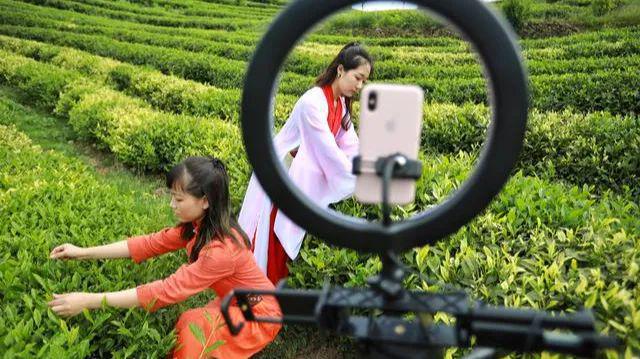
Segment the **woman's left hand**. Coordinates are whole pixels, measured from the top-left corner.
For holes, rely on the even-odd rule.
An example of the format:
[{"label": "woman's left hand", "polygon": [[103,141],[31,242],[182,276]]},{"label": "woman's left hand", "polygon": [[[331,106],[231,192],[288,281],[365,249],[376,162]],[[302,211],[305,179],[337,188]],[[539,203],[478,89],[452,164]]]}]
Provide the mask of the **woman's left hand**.
[{"label": "woman's left hand", "polygon": [[73,292],[74,293],[58,294],[53,294],[54,299],[47,304],[59,316],[69,317],[77,315],[85,308],[89,309],[91,293]]}]

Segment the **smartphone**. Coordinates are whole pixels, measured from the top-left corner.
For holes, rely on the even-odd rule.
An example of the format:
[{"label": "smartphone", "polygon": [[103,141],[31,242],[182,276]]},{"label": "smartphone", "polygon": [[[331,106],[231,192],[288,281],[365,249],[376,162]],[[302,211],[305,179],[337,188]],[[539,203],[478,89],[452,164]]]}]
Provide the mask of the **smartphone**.
[{"label": "smartphone", "polygon": [[[358,133],[360,144],[359,154],[363,164],[363,169],[368,163],[370,169],[377,159],[397,153],[401,153],[409,159],[417,160],[418,152],[420,145],[424,95],[422,88],[412,85],[369,84],[362,91],[360,101],[360,116]],[[356,176],[355,196],[358,201],[364,203],[382,203],[382,177],[375,173],[375,170],[363,171]],[[389,204],[406,204],[412,202],[415,197],[415,179],[391,179],[389,190]]]}]

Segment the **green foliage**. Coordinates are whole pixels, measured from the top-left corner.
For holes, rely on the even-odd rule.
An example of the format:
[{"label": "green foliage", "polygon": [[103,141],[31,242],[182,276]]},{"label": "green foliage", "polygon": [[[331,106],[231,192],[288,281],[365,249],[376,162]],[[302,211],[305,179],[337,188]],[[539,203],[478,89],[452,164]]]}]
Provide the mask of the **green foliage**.
[{"label": "green foliage", "polygon": [[591,3],[592,10],[594,15],[599,16],[601,16],[607,13],[613,9],[614,5],[614,4],[613,0],[592,0],[592,5]]},{"label": "green foliage", "polygon": [[[3,309],[0,313],[4,325],[0,329],[0,351],[9,356],[38,357],[86,357],[90,355],[122,357],[155,357],[164,355],[175,343],[173,326],[160,323],[175,320],[178,313],[177,308],[167,310],[163,314],[150,316],[136,308],[123,313],[114,309],[105,309],[87,313],[71,319],[64,320],[56,316],[46,305],[52,294],[70,291],[107,291],[132,287],[148,278],[148,271],[142,266],[134,267],[132,263],[107,262],[53,261],[48,258],[50,250],[61,243],[70,242],[84,246],[114,242],[127,236],[159,229],[172,223],[165,204],[166,199],[154,196],[151,188],[138,185],[133,191],[104,181],[90,168],[78,160],[63,156],[55,152],[45,152],[31,143],[28,137],[12,128],[0,124],[0,196],[1,200],[0,243],[4,249],[0,266]],[[169,261],[165,260],[156,270],[166,272],[177,265],[176,256]],[[3,100],[0,104],[1,109],[13,108],[18,116],[25,111]]]},{"label": "green foliage", "polygon": [[[221,18],[200,18],[196,17],[174,16],[169,13],[161,11],[156,14],[147,15],[148,10],[140,14],[132,13],[130,9],[106,9],[99,7],[78,3],[72,3],[60,0],[46,0],[47,6],[65,10],[77,11],[77,12],[117,19],[124,19],[128,21],[162,26],[191,27],[207,29],[214,29],[237,30],[243,28],[253,29],[259,28],[261,23],[259,20],[247,19],[236,19],[231,17]],[[32,0],[32,2],[38,3],[38,0]]]},{"label": "green foliage", "polygon": [[[640,148],[640,119],[635,116],[615,116],[605,112],[594,112],[584,115],[567,110],[559,113],[551,112],[542,113],[534,110],[530,112],[524,145],[518,166],[528,174],[545,174],[555,179],[560,179],[579,185],[588,184],[597,186],[601,189],[611,189],[622,191],[625,186],[636,194],[640,188],[640,162],[637,155]],[[485,106],[468,104],[461,107],[444,104],[425,105],[422,142],[425,149],[442,153],[454,153],[460,151],[477,153],[487,135],[486,130],[489,123],[489,109]]]},{"label": "green foliage", "polygon": [[[639,348],[637,338],[640,333],[640,317],[637,300],[640,260],[638,256],[640,227],[637,221],[640,209],[629,193],[617,195],[607,191],[595,197],[590,187],[579,187],[553,183],[517,172],[487,210],[451,236],[431,246],[416,249],[403,255],[404,262],[439,284],[426,283],[412,275],[407,278],[407,287],[425,290],[443,290],[445,283],[464,288],[474,297],[496,305],[531,307],[557,311],[572,310],[582,305],[592,308],[605,330],[623,337],[631,348]],[[334,283],[350,286],[362,286],[366,278],[376,273],[381,266],[378,259],[343,249],[333,249],[314,239],[305,243],[299,259],[291,266],[290,282],[297,286],[316,287],[327,277]],[[412,215],[446,199],[467,177],[475,158],[462,153],[455,155],[426,156],[423,177],[418,182],[416,205],[395,209],[396,218]],[[340,211],[357,215],[362,212],[355,203],[348,201],[340,206]]]},{"label": "green foliage", "polygon": [[28,60],[0,50],[0,82],[8,83],[19,88],[33,98],[36,104],[48,109],[53,109],[63,88],[69,83],[77,79],[78,75],[72,71],[63,71],[53,66],[47,65],[42,65],[32,60]]},{"label": "green foliage", "polygon": [[392,10],[381,12],[363,12],[356,10],[350,10],[334,16],[321,26],[320,33],[334,34],[339,33],[347,33],[358,34],[362,33],[375,35],[375,31],[394,34],[398,32],[404,34],[409,33],[418,34],[422,34],[425,30],[439,27],[438,22],[425,13],[420,11]]},{"label": "green foliage", "polygon": [[516,30],[521,30],[526,23],[529,19],[531,15],[531,4],[530,0],[505,0],[502,5],[502,10],[504,14],[511,24]]}]

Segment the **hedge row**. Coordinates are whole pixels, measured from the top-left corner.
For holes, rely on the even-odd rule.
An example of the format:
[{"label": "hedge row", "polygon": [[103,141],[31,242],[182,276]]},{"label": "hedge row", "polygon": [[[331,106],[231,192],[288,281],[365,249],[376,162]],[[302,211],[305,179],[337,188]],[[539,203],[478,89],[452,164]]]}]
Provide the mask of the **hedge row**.
[{"label": "hedge row", "polygon": [[[0,32],[14,36],[31,38],[75,47],[136,64],[149,64],[164,72],[175,73],[185,78],[211,84],[223,88],[241,88],[243,80],[244,63],[213,56],[160,48],[150,46],[121,43],[103,37],[74,34],[58,34],[24,27],[5,25],[0,27]],[[584,112],[603,110],[615,113],[629,113],[638,112],[640,94],[637,86],[639,74],[632,72],[613,71],[576,74],[531,76],[532,86],[532,105],[542,110],[555,110],[570,106]],[[484,78],[470,79],[452,79],[445,81],[420,78],[403,78],[390,80],[392,82],[418,84],[426,90],[428,101],[461,103],[470,102],[481,103],[486,102],[486,86]],[[313,83],[313,78],[291,73],[284,73],[279,91],[285,94],[298,95],[305,92]]]},{"label": "hedge row", "polygon": [[60,9],[89,14],[130,21],[162,26],[183,27],[193,27],[207,29],[212,29],[237,30],[243,28],[247,28],[256,30],[263,26],[265,21],[255,20],[227,18],[215,19],[208,18],[196,19],[186,18],[180,19],[169,16],[157,16],[133,14],[122,11],[110,10],[87,5],[79,3],[59,0],[23,0],[26,2],[37,4],[44,2],[44,5]]},{"label": "hedge row", "polygon": [[103,8],[120,12],[153,16],[178,18],[182,20],[204,20],[214,18],[253,19],[267,19],[273,16],[273,12],[264,13],[255,9],[250,12],[244,11],[239,7],[231,7],[218,6],[212,7],[202,13],[193,10],[179,11],[156,7],[141,7],[130,3],[116,2],[100,0],[75,0],[79,2],[97,8]]},{"label": "hedge row", "polygon": [[[572,183],[595,185],[600,188],[612,188],[621,192],[626,185],[634,191],[640,187],[640,162],[636,155],[640,148],[638,118],[631,116],[614,116],[607,113],[592,113],[585,116],[567,111],[560,113],[543,113],[532,111],[520,165],[528,173],[549,173],[552,178],[558,178]],[[239,94],[190,84],[179,80],[168,81],[167,77],[150,71],[138,71],[130,65],[119,65],[108,69],[108,76],[126,92],[132,92],[160,108],[186,109],[190,112],[201,110],[210,116],[214,109],[206,106],[212,104],[229,106],[227,110],[216,109],[215,112],[227,113],[237,125],[237,104]],[[485,137],[489,116],[487,107],[469,104],[462,106],[435,104],[426,104],[424,110],[423,145],[425,149],[441,152],[476,152]],[[4,73],[9,83],[20,88],[45,105],[57,104],[58,113],[69,117],[76,104],[68,100],[79,98],[78,93],[98,91],[90,86],[88,91],[78,84],[78,73],[38,63],[4,53]],[[157,153],[158,142],[135,149],[118,147],[111,142],[121,144],[121,139],[90,133],[98,128],[94,122],[108,115],[95,113],[95,119],[82,121],[73,127],[84,136],[93,135],[118,155],[125,163],[147,169],[165,168],[176,158],[165,152]],[[147,107],[143,104],[110,91],[106,97],[118,99],[111,102],[105,100],[100,96],[95,97],[100,104],[117,108]],[[276,116],[279,126],[287,116],[294,103],[295,98],[280,98],[275,100],[279,106]],[[69,56],[66,60],[81,67],[97,69],[101,66],[83,66],[83,57]],[[142,114],[135,116],[139,121],[151,124],[153,120],[142,120],[145,116],[155,118],[150,109],[145,109]],[[67,92],[58,102],[60,92]],[[138,112],[131,110],[124,110],[132,114]],[[45,86],[47,79],[54,79]],[[208,120],[214,122],[220,121],[214,118]],[[124,144],[134,143],[127,139]],[[198,120],[184,120],[189,123]]]},{"label": "hedge row", "polygon": [[181,75],[186,78],[196,79],[200,81],[226,85],[226,87],[237,87],[241,82],[245,66],[243,62],[228,60],[218,57],[168,49],[164,49],[151,46],[131,44],[114,41],[106,37],[52,32],[42,29],[3,25],[0,31],[6,34],[48,42],[60,45],[70,46],[93,52],[100,55],[114,58],[135,64],[145,64],[153,66],[166,73],[173,72]]},{"label": "hedge row", "polygon": [[[67,22],[54,22],[41,19],[34,19],[31,14],[20,14],[14,15],[6,14],[1,17],[9,24],[24,26],[51,28],[61,31],[91,35],[100,35],[124,42],[144,44],[205,53],[246,62],[251,58],[254,48],[249,46],[174,35],[162,35],[136,30],[129,30],[125,28],[101,27],[94,25],[89,27],[69,29]],[[621,43],[609,44],[575,44],[571,47],[555,48],[553,52],[539,52],[544,60],[530,60],[527,65],[532,75],[545,74],[562,74],[570,72],[588,72],[606,69],[625,69],[629,67],[637,67],[640,62],[637,54],[640,53],[640,40],[630,39]],[[388,49],[372,48],[372,53],[376,60],[376,80],[383,80],[407,77],[420,77],[428,79],[455,78],[478,78],[482,76],[479,64],[472,53],[462,56],[432,56],[428,52],[418,57],[409,51],[409,58],[405,57],[405,52],[400,49]],[[339,49],[326,50],[324,55],[318,55],[318,48],[311,51],[295,52],[290,55],[284,69],[301,75],[314,76],[323,71],[333,56]],[[631,58],[616,58],[629,55]],[[459,64],[461,57],[464,62]]]},{"label": "hedge row", "polygon": [[[544,111],[556,111],[569,108],[582,112],[606,111],[616,114],[632,114],[640,112],[640,72],[632,72],[624,70],[598,71],[591,73],[569,73],[561,75],[544,75],[530,76],[530,103],[532,107]],[[458,104],[463,104],[467,102],[480,103],[487,103],[487,82],[484,78],[478,79],[454,79],[447,81],[438,81],[420,78],[402,78],[388,81],[393,83],[414,84],[422,87],[425,92],[425,99],[429,102],[450,102]]]},{"label": "hedge row", "polygon": [[[602,112],[595,112],[584,115],[565,110],[561,112],[541,112],[534,110],[529,113],[527,133],[518,166],[527,174],[548,173],[552,178],[556,178],[580,185],[586,184],[597,186],[601,190],[606,188],[622,192],[624,186],[640,196],[640,128],[640,118],[636,116],[623,116]],[[489,109],[485,106],[468,104],[461,106],[446,104],[425,105],[422,138],[423,148],[442,153],[454,153],[460,151],[477,153],[485,138],[487,127],[490,121]]]},{"label": "hedge row", "polygon": [[[71,67],[90,74],[105,66],[105,76],[112,78],[119,88],[130,92],[135,95],[148,99],[151,103],[164,110],[175,112],[184,112],[201,115],[215,113],[227,118],[237,114],[232,108],[236,107],[233,103],[234,94],[230,93],[221,98],[207,95],[200,96],[196,95],[189,98],[187,93],[192,85],[195,89],[195,93],[203,93],[204,87],[197,88],[195,83],[184,82],[177,80],[172,81],[180,84],[176,86],[168,85],[164,92],[161,83],[166,82],[167,78],[149,71],[143,71],[127,65],[121,65],[114,69],[116,65],[111,61],[97,58],[70,50],[65,50],[66,54],[57,54],[55,48],[45,45],[6,38],[1,38],[4,45],[16,49],[20,48],[22,53],[28,56],[51,61],[51,56],[57,55],[57,59],[52,62],[65,67]],[[283,112],[276,112],[276,117],[280,119],[286,118],[288,111],[295,100],[290,96],[288,100],[275,102],[284,105]],[[211,90],[207,92],[221,92],[215,90]],[[105,65],[98,65],[104,61]],[[211,111],[218,107],[216,112]],[[209,106],[214,103],[217,106]]]},{"label": "hedge row", "polygon": [[[19,57],[0,51],[0,80],[21,89],[38,103],[66,118],[80,137],[96,141],[99,147],[107,149],[125,164],[139,169],[152,171],[165,170],[187,156],[198,154],[213,154],[228,162],[230,169],[229,174],[236,184],[248,184],[249,166],[244,151],[238,126],[220,120],[200,119],[192,116],[168,114],[154,111],[141,100],[131,98],[118,92],[85,80],[75,71],[61,70],[51,65],[41,64],[29,59]],[[238,202],[243,194],[234,191],[231,196]]]},{"label": "hedge row", "polygon": [[218,41],[224,41],[230,43],[238,43],[255,46],[257,39],[257,33],[232,32],[222,30],[168,27],[155,25],[143,24],[112,19],[69,11],[48,7],[42,7],[26,3],[5,0],[5,3],[0,3],[0,6],[4,11],[0,13],[9,14],[21,15],[26,26],[34,21],[34,13],[40,20],[55,20],[67,22],[67,27],[89,25],[87,26],[117,27],[154,33],[193,37],[193,38],[210,39],[214,38]]},{"label": "hedge row", "polygon": [[80,75],[74,71],[59,69],[54,66],[42,64],[37,62],[23,57],[17,56],[5,51],[0,51],[0,81],[7,83],[12,86],[16,87],[28,94],[35,104],[49,110],[54,110],[62,90],[68,84],[80,78]]},{"label": "hedge row", "polygon": [[[110,57],[137,65],[149,65],[165,73],[175,74],[187,79],[193,80],[223,88],[241,88],[243,85],[246,63],[221,57],[210,55],[146,45],[132,44],[115,41],[106,37],[54,32],[40,29],[8,25],[0,25],[0,33],[11,36],[25,38],[73,47],[103,56]],[[282,78],[283,82],[279,90],[286,94],[301,94],[313,85],[313,78],[291,73],[283,73]]]},{"label": "hedge row", "polygon": [[[241,95],[241,91],[237,89],[219,89],[198,83],[164,75],[154,71],[141,71],[134,66],[126,65],[121,65],[109,73],[109,79],[114,84],[115,88],[133,96],[140,97],[155,107],[165,111],[176,113],[182,113],[199,116],[216,116],[239,125],[239,119]],[[278,129],[285,122],[292,110],[297,98],[291,95],[278,94],[275,99],[274,113],[275,125]]]},{"label": "hedge row", "polygon": [[[640,27],[636,26],[634,27],[606,29],[567,36],[557,37],[553,37],[542,39],[525,39],[520,41],[521,46],[525,49],[535,49],[567,45],[578,42],[611,42],[620,41],[622,37],[631,38],[640,32]],[[456,47],[459,51],[463,52],[467,51],[466,42],[459,38],[447,37],[400,37],[378,38],[365,38],[355,37],[363,41],[372,46],[408,46],[413,47],[436,46],[449,46]],[[355,36],[311,34],[307,39],[310,41],[326,44],[340,45],[353,40]]]},{"label": "hedge row", "polygon": [[[141,98],[154,107],[166,112],[218,118],[239,124],[239,119],[241,92],[237,89],[221,89],[195,82],[161,74],[160,72],[118,62],[114,60],[93,55],[70,48],[64,48],[32,41],[12,38],[0,35],[0,49],[12,52],[38,60],[50,63],[62,68],[79,72],[100,83],[104,83],[124,92],[129,95]],[[274,109],[275,125],[279,128],[288,117],[297,98],[293,96],[280,94],[276,96]]]},{"label": "hedge row", "polygon": [[[600,113],[583,116],[566,111],[560,114],[533,111],[522,164],[530,172],[536,172],[542,166],[553,166],[556,176],[574,183],[585,183],[618,188],[626,185],[638,189],[638,162],[635,154],[638,148],[637,118],[613,116]],[[226,93],[220,96],[219,90],[193,86],[179,81],[167,82],[167,78],[156,73],[139,71],[127,64],[108,68],[108,76],[127,91],[134,92],[158,107],[180,109],[187,105],[188,112],[205,111],[209,116],[212,111],[207,106],[216,98],[219,104],[225,104],[231,107],[228,111],[216,110],[222,113],[228,113],[231,118],[237,115],[232,104],[239,99],[237,93]],[[488,117],[487,108],[480,106],[426,105],[425,112],[423,142],[429,148],[445,152],[476,150],[484,138]],[[76,72],[59,69],[3,53],[3,73],[8,82],[26,91],[40,104],[51,108],[57,103],[59,94],[70,84],[75,82],[79,77]],[[138,158],[143,168],[154,169],[161,163],[165,166],[172,161],[160,155],[161,159],[150,159],[134,152],[125,162]],[[99,69],[101,66],[90,66],[93,62],[86,64],[76,56],[67,56],[66,61],[84,68]],[[294,100],[290,98],[286,101],[276,101],[286,107],[278,118],[284,119]],[[197,102],[186,102],[190,93]],[[62,110],[63,115],[70,110]],[[94,128],[92,123],[86,128]],[[13,58],[13,67],[9,67]],[[192,95],[199,93],[203,96]]]},{"label": "hedge row", "polygon": [[[209,11],[212,9],[223,9],[226,11],[235,11],[242,14],[250,14],[254,13],[264,15],[272,15],[276,14],[281,10],[282,6],[271,4],[267,1],[257,1],[243,0],[239,7],[238,0],[226,2],[215,2],[215,5],[206,4],[213,1],[196,1],[188,0],[180,3],[182,9],[180,10],[184,15],[189,15],[200,10],[205,11]],[[160,2],[169,6],[174,4],[171,0],[164,0]]]},{"label": "hedge row", "polygon": [[239,117],[239,108],[240,91],[236,89],[220,89],[199,83],[161,74],[160,72],[135,66],[70,48],[65,48],[32,41],[12,38],[0,35],[0,48],[24,56],[40,61],[47,62],[68,70],[75,70],[98,82],[111,85],[118,90],[143,99],[154,107],[167,112],[179,113],[201,116],[215,116],[227,120],[237,121]]},{"label": "hedge row", "polygon": [[[574,43],[583,41],[590,42],[594,42],[603,41],[612,42],[620,40],[620,36],[637,36],[638,31],[637,27],[619,29],[615,28],[577,34],[563,37],[540,39],[529,39],[521,41],[521,43],[525,49],[529,49],[541,47],[547,47]],[[448,37],[430,38],[419,37],[417,38],[402,38],[365,39],[359,39],[373,46],[433,46],[437,44],[442,45],[447,44],[457,46],[458,51],[467,51],[467,48],[462,40]],[[323,43],[340,45],[353,40],[353,36],[327,35],[312,34],[307,38],[311,41]],[[174,33],[179,32],[190,36],[201,33],[204,38],[208,38],[205,32],[200,31],[196,29],[191,30],[172,28],[157,27],[150,27],[157,31]],[[255,45],[261,36],[261,32],[254,32],[247,38],[242,39],[250,44]],[[226,35],[218,34],[216,35],[229,36],[237,38],[238,34],[234,32]],[[12,4],[13,7],[23,6],[24,8],[25,4]],[[49,8],[47,12],[57,11],[55,8]],[[98,19],[104,22],[104,19],[95,18]],[[241,7],[234,7],[241,10]],[[134,26],[130,22],[129,25]]]},{"label": "hedge row", "polygon": [[[640,28],[622,28],[583,33],[569,36],[539,40],[521,40],[525,56],[530,59],[537,59],[540,53],[540,59],[549,58],[549,54],[554,54],[562,59],[571,59],[578,55],[588,57],[596,54],[601,55],[600,51],[604,50],[609,51],[609,56],[637,54],[637,39],[640,34]],[[189,37],[190,39],[222,41],[228,43],[247,45],[254,48],[261,34],[255,33],[221,32],[206,31],[197,29],[180,29],[143,25],[124,21],[108,20],[103,18],[76,14],[73,18],[69,18],[69,13],[51,9],[45,11],[41,8],[30,6],[26,4],[16,3],[5,12],[23,16],[19,20],[26,22],[33,21],[33,13],[40,13],[39,19],[52,19],[65,21],[66,26],[70,20],[79,25],[87,25],[122,30],[127,30],[157,34],[164,34]],[[468,44],[462,40],[450,38],[424,38],[430,42],[422,44],[429,47],[427,53],[420,47],[397,48],[401,45],[392,45],[395,49],[388,49],[389,44],[381,46],[367,39],[363,39],[378,60],[396,60],[399,53],[404,61],[406,56],[419,56],[411,62],[421,61],[429,61],[429,55],[435,52],[445,52],[458,55],[466,53],[470,61],[474,61],[470,53]],[[319,47],[335,47],[327,53],[334,53],[347,42],[353,41],[353,37],[343,37],[334,46],[327,42],[326,36],[315,39],[313,34],[306,38],[314,52]],[[579,50],[586,45],[587,50]],[[616,49],[606,49],[612,46]],[[566,46],[569,50],[563,51]]]},{"label": "hedge row", "polygon": [[[256,8],[271,9],[280,9],[288,0],[243,0],[244,2],[243,6],[247,6]],[[231,5],[237,5],[239,0],[203,0],[203,2],[209,3]],[[165,1],[163,0],[157,0],[160,1]],[[157,1],[153,0],[151,1]]]}]

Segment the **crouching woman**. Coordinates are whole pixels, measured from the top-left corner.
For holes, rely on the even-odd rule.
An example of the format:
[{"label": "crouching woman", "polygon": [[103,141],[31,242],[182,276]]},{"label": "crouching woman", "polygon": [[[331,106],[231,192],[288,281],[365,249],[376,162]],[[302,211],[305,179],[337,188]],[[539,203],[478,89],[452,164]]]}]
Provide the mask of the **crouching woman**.
[{"label": "crouching woman", "polygon": [[[220,311],[222,298],[234,288],[273,290],[274,286],[256,264],[247,236],[238,225],[230,213],[229,178],[221,160],[201,157],[190,157],[173,168],[167,175],[166,185],[171,191],[171,206],[180,224],[153,234],[132,237],[116,243],[96,247],[82,248],[67,243],[53,249],[49,257],[54,259],[115,258],[130,257],[137,263],[154,256],[185,248],[189,262],[183,265],[172,275],[167,278],[119,292],[54,294],[54,299],[47,304],[60,316],[73,316],[85,309],[100,308],[103,297],[108,305],[121,308],[142,307],[152,312],[158,309],[181,301],[208,288],[214,289],[218,296],[204,307],[189,310],[182,314],[176,324],[178,343],[170,355],[175,358],[200,357],[203,349],[221,340],[226,342],[208,354],[212,357],[223,358],[247,358],[261,350],[274,339],[281,328],[279,324],[248,322],[238,336],[232,336],[224,323]],[[277,302],[273,297],[257,296],[249,299],[255,315],[281,318],[281,312]],[[208,339],[204,346],[194,336],[188,326],[192,323],[200,327]],[[238,306],[230,306],[230,314],[235,323],[241,321],[243,317]]]}]

